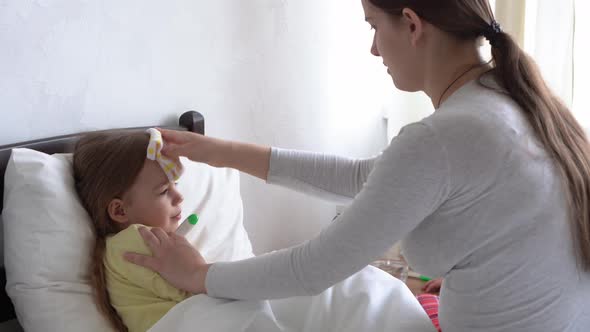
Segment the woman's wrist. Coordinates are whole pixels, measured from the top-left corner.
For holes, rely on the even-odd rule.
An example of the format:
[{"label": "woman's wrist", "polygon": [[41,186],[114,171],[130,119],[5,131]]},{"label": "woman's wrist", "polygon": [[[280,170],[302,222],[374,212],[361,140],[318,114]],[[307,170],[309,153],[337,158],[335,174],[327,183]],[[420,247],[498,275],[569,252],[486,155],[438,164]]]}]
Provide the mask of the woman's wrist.
[{"label": "woman's wrist", "polygon": [[269,167],[269,163],[271,151],[270,147],[247,143],[243,143],[234,141],[212,138],[208,143],[206,155],[209,157],[206,163],[215,167],[226,167],[236,169],[262,179],[266,180]]},{"label": "woman's wrist", "polygon": [[206,282],[207,274],[209,269],[212,264],[207,264],[200,267],[197,271],[196,282],[196,288],[190,291],[194,294],[207,294],[206,286]]},{"label": "woman's wrist", "polygon": [[208,157],[204,162],[212,166],[217,167],[231,167],[228,157],[229,159],[232,155],[232,142],[226,140],[215,138],[210,138],[209,143],[205,150]]}]

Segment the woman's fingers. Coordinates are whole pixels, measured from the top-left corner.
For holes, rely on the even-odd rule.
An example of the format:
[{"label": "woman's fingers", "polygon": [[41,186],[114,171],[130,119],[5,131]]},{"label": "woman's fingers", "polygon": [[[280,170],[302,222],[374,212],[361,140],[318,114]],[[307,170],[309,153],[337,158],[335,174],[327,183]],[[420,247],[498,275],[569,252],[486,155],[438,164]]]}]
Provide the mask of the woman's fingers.
[{"label": "woman's fingers", "polygon": [[190,244],[186,239],[171,232],[167,233],[158,227],[151,230],[144,227],[139,229],[142,237],[152,251],[153,256],[127,252],[123,254],[124,258],[131,263],[145,267],[156,272],[172,285],[178,288],[194,294],[206,293],[205,282],[207,273],[209,266],[199,251]]},{"label": "woman's fingers", "polygon": [[172,159],[178,159],[181,155],[181,154],[178,148],[178,145],[168,143],[162,148],[161,153],[165,156]]},{"label": "woman's fingers", "polygon": [[187,141],[187,137],[188,132],[184,132],[175,130],[170,130],[158,128],[161,134],[164,141],[167,142],[181,144]]},{"label": "woman's fingers", "polygon": [[149,229],[145,227],[139,227],[139,229],[138,230],[144,241],[148,246],[152,252],[153,253],[155,254],[158,250],[160,245],[160,241],[153,232]]},{"label": "woman's fingers", "polygon": [[180,131],[161,129],[162,137],[164,141],[162,150],[162,154],[169,158],[177,158],[181,156],[186,157],[192,161],[208,163],[211,158],[212,152],[218,152],[219,141],[209,137],[196,133],[184,131]]},{"label": "woman's fingers", "polygon": [[181,156],[184,156],[188,151],[182,151],[189,139],[181,137],[189,133],[176,131],[164,130],[162,128],[162,135],[164,142],[162,150],[162,154],[168,157],[173,159],[177,159]]},{"label": "woman's fingers", "polygon": [[159,272],[160,267],[159,266],[158,262],[153,257],[145,255],[134,253],[129,252],[125,252],[123,256],[128,261],[134,264],[147,268],[156,272]]},{"label": "woman's fingers", "polygon": [[181,242],[185,242],[190,244],[186,239],[184,236],[179,235],[174,232],[168,232],[167,235],[168,235],[171,242],[175,244]]},{"label": "woman's fingers", "polygon": [[160,228],[152,228],[151,231],[156,237],[159,241],[160,245],[164,245],[169,243],[169,238],[165,231]]}]

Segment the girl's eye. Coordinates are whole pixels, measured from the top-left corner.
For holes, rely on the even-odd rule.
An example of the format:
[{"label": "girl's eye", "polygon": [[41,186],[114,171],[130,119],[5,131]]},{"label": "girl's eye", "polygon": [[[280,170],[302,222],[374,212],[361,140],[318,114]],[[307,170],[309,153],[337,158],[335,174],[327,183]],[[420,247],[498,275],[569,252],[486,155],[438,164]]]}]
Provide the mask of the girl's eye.
[{"label": "girl's eye", "polygon": [[375,26],[374,25],[370,25],[370,30],[376,30]]},{"label": "girl's eye", "polygon": [[164,195],[168,192],[168,188],[166,189],[160,193],[160,195]]}]

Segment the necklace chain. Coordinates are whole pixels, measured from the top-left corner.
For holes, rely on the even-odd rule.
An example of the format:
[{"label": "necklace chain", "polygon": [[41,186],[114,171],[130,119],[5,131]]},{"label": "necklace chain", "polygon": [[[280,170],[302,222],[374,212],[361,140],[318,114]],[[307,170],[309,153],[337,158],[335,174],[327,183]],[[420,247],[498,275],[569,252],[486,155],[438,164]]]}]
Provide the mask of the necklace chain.
[{"label": "necklace chain", "polygon": [[480,66],[481,66],[481,64],[477,64],[471,66],[465,71],[450,83],[440,96],[437,104],[437,108],[440,107],[441,102],[443,97],[446,93],[459,79],[472,70]]}]

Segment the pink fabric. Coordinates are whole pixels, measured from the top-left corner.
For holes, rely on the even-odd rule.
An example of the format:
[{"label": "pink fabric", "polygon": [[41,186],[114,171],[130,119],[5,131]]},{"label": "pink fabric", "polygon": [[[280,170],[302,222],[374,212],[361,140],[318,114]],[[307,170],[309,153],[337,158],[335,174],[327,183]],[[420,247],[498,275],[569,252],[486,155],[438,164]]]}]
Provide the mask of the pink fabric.
[{"label": "pink fabric", "polygon": [[439,332],[441,331],[439,324],[438,314],[439,310],[439,297],[435,295],[431,294],[421,294],[416,297],[422,306],[431,320],[433,324]]}]

